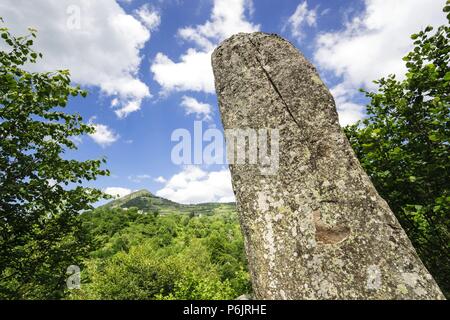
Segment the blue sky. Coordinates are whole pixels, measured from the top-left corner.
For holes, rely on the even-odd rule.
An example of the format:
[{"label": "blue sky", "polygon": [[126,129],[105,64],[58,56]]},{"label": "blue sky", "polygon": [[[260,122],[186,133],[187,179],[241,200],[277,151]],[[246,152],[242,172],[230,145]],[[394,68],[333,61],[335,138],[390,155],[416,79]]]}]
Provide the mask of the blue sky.
[{"label": "blue sky", "polygon": [[34,70],[70,69],[74,83],[81,85],[90,92],[89,97],[72,99],[67,110],[79,113],[98,128],[95,135],[83,137],[77,141],[79,149],[66,155],[78,159],[107,158],[111,176],[102,178],[90,185],[120,195],[144,188],[156,194],[184,203],[233,200],[228,169],[224,165],[204,166],[181,166],[171,162],[171,151],[175,144],[170,138],[173,131],[179,127],[192,131],[195,120],[203,120],[203,126],[221,128],[220,117],[214,92],[209,56],[218,43],[236,32],[262,31],[279,34],[292,42],[318,69],[319,73],[334,95],[342,126],[364,117],[364,99],[356,90],[361,87],[375,89],[371,81],[390,73],[401,75],[404,67],[401,58],[412,47],[408,36],[429,24],[437,26],[444,23],[444,15],[440,12],[445,0],[349,0],[345,1],[299,0],[183,0],[152,1],[128,0],[65,0],[61,1],[41,0],[32,1],[5,0],[0,3],[0,15],[15,34],[23,34],[29,25],[39,30],[36,49],[44,54],[44,59]]}]

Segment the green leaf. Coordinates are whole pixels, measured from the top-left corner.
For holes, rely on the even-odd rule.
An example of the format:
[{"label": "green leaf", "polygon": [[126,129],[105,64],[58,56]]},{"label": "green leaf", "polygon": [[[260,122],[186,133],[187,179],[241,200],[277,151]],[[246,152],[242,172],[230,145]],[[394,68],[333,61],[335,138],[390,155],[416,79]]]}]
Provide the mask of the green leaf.
[{"label": "green leaf", "polygon": [[450,81],[450,71],[445,74],[443,79],[446,81]]}]

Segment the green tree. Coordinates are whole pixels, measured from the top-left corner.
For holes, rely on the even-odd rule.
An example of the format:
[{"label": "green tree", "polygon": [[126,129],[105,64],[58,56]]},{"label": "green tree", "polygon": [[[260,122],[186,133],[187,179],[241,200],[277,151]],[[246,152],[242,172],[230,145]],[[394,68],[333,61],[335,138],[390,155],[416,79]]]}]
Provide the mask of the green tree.
[{"label": "green tree", "polygon": [[170,247],[161,248],[154,240],[150,239],[132,247],[128,252],[120,251],[109,258],[92,260],[88,262],[86,271],[89,278],[82,286],[81,290],[72,292],[71,299],[126,299],[131,300],[168,299],[232,299],[238,296],[228,280],[222,281],[215,265],[211,264],[208,251],[197,238],[187,247],[177,249]]},{"label": "green tree", "polygon": [[0,25],[0,35],[6,49],[0,52],[0,266],[0,298],[10,299],[57,298],[61,296],[65,285],[66,271],[69,265],[80,263],[80,257],[86,249],[84,238],[80,227],[79,212],[91,208],[90,204],[98,200],[103,195],[99,190],[83,187],[79,184],[86,180],[93,180],[99,175],[107,175],[109,171],[100,169],[103,160],[93,160],[81,162],[63,158],[64,151],[77,148],[71,137],[93,132],[95,128],[82,123],[82,118],[77,114],[67,114],[62,109],[66,106],[69,96],[86,96],[86,92],[70,86],[69,70],[61,70],[53,72],[30,72],[25,69],[25,65],[34,64],[41,55],[32,50],[32,45],[37,32],[31,28],[29,36],[15,37],[4,27]]},{"label": "green tree", "polygon": [[139,212],[137,208],[128,209],[101,207],[94,210],[86,211],[81,215],[85,234],[93,240],[89,256],[85,261],[82,276],[81,290],[72,290],[69,297],[75,299],[233,299],[245,293],[251,293],[251,286],[243,246],[243,239],[238,222],[237,213],[233,210],[189,218],[189,213],[170,213],[155,217],[150,210],[146,212]]},{"label": "green tree", "polygon": [[378,92],[369,92],[362,90],[370,100],[367,109],[368,117],[361,122],[345,128],[346,133],[363,167],[369,175],[380,194],[386,199],[410,238],[419,255],[446,295],[450,298],[450,182],[449,178],[450,164],[450,111],[450,0],[444,8],[449,24],[440,26],[433,34],[431,25],[411,37],[414,42],[414,49],[402,59],[406,62],[407,72],[404,80],[398,80],[393,74],[374,82],[379,85]]}]

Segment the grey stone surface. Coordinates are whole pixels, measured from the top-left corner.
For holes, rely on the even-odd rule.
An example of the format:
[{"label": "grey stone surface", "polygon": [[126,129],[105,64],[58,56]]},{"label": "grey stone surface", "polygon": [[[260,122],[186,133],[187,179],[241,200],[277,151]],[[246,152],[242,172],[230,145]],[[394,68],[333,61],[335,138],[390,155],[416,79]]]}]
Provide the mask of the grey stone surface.
[{"label": "grey stone surface", "polygon": [[378,194],[368,177],[361,167],[340,127],[333,98],[314,68],[294,46],[278,36],[261,33],[241,34],[226,39],[214,52],[212,58],[216,89],[224,128],[276,128],[280,130],[279,168],[276,175],[262,175],[257,165],[247,164],[230,166],[253,284],[255,299],[444,299],[441,291],[418,257],[409,240],[387,204]]}]

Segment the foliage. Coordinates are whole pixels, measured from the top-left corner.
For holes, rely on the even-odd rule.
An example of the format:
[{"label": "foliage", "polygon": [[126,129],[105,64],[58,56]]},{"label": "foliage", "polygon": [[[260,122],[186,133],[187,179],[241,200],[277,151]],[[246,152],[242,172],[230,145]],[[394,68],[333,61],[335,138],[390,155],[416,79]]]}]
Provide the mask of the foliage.
[{"label": "foliage", "polygon": [[371,178],[380,194],[386,199],[404,228],[421,258],[447,296],[450,297],[450,185],[449,181],[450,161],[449,144],[450,130],[450,0],[445,7],[449,24],[441,26],[432,34],[433,27],[429,26],[425,30],[411,36],[414,41],[414,49],[404,57],[407,69],[405,80],[398,80],[393,74],[374,82],[379,85],[378,92],[365,92],[370,101],[367,107],[368,118],[357,124],[345,128],[346,133],[362,165]]},{"label": "foliage", "polygon": [[235,210],[204,216],[191,216],[184,214],[175,214],[156,216],[150,213],[141,213],[136,209],[119,209],[100,208],[81,214],[86,235],[92,238],[95,247],[91,252],[91,257],[85,263],[87,268],[82,271],[83,278],[81,290],[73,290],[70,294],[70,299],[225,299],[232,299],[251,290],[243,247],[243,241]]},{"label": "foliage", "polygon": [[[61,109],[66,106],[69,96],[86,95],[85,91],[70,86],[69,70],[62,70],[51,72],[31,72],[27,71],[42,55],[33,51],[32,46],[37,32],[31,28],[29,36],[15,37],[4,27],[0,27],[0,35],[6,49],[0,53],[0,221],[0,298],[12,299],[17,298],[56,298],[62,295],[66,270],[69,265],[79,263],[85,247],[85,240],[80,228],[78,212],[91,208],[90,203],[97,201],[102,194],[96,189],[84,188],[78,185],[84,180],[92,180],[98,175],[105,175],[109,172],[99,169],[102,161],[94,160],[82,162],[64,159],[62,155],[68,149],[77,149],[71,137],[93,132],[93,127],[82,123],[82,118],[77,114],[67,114]],[[62,187],[70,184],[74,187],[69,189]]]}]

